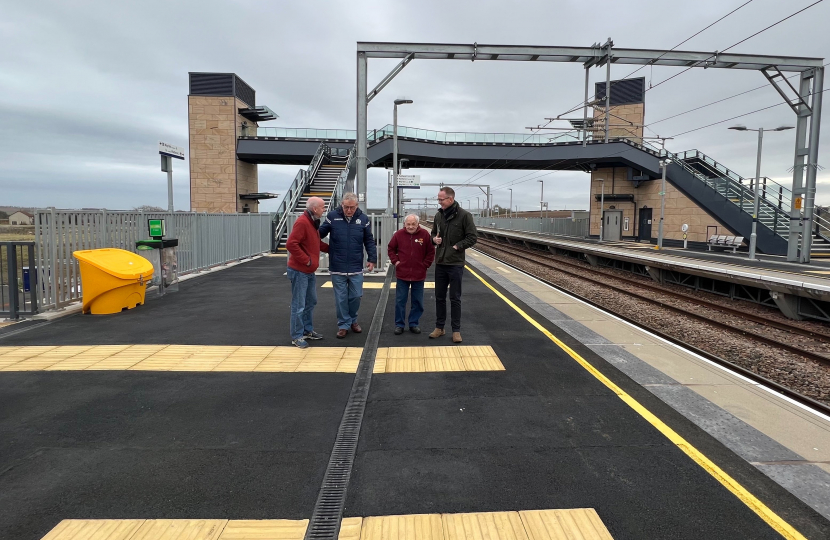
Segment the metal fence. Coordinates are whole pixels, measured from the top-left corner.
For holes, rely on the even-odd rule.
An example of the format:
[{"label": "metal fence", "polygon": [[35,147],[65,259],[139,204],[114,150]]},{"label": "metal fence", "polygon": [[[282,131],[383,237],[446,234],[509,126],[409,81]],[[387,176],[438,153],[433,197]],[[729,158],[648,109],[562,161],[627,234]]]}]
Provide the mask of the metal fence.
[{"label": "metal fence", "polygon": [[17,319],[21,315],[31,315],[37,311],[37,296],[36,275],[33,269],[35,246],[34,242],[12,241],[0,242],[0,318]]},{"label": "metal fence", "polygon": [[183,213],[153,213],[103,210],[86,212],[51,209],[38,209],[35,213],[35,266],[37,271],[38,299],[42,309],[55,309],[81,299],[80,274],[77,261],[72,255],[73,251],[113,247],[135,252],[135,241],[148,238],[147,219],[166,219],[168,237],[178,238],[178,271],[181,275],[253,256],[271,250],[272,224],[273,214],[261,213],[229,214]]},{"label": "metal fence", "polygon": [[[376,242],[378,259],[377,268],[384,269],[389,264],[387,249],[388,244],[392,236],[396,231],[394,218],[387,214],[369,214],[373,234]],[[328,254],[321,253],[319,270],[328,271]],[[292,228],[297,218],[302,213],[293,213],[289,215],[288,226],[289,232]],[[366,257],[364,253],[364,262]]]},{"label": "metal fence", "polygon": [[533,232],[545,234],[577,237],[586,238],[589,233],[589,218],[504,218],[478,217],[474,216],[474,220],[477,227]]}]

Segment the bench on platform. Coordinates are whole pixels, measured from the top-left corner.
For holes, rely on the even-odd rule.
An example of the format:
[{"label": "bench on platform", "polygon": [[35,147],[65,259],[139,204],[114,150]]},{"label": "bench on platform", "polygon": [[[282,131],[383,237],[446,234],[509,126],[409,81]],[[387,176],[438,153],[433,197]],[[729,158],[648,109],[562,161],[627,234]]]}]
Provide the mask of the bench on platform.
[{"label": "bench on platform", "polygon": [[741,247],[744,239],[744,237],[742,236],[712,235],[707,243],[709,251],[712,251],[713,246],[715,248],[731,249],[734,254],[736,250]]}]

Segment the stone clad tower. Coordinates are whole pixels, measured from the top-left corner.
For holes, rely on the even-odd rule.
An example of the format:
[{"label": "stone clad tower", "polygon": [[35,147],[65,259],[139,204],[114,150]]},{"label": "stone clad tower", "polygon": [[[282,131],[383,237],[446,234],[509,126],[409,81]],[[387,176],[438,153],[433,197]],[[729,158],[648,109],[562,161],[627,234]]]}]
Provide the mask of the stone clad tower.
[{"label": "stone clad tower", "polygon": [[237,138],[248,133],[255,134],[259,121],[277,118],[267,107],[257,107],[255,90],[234,73],[189,73],[188,117],[189,127],[190,193],[191,211],[217,213],[258,212],[258,206],[258,184],[257,165],[238,160],[236,154]]}]

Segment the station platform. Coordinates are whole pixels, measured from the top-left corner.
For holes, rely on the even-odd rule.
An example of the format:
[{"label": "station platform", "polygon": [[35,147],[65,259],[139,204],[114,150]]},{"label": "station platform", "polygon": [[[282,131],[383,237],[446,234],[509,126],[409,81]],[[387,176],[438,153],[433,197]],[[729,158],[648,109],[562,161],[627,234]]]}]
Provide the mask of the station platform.
[{"label": "station platform", "polygon": [[[830,420],[558,292],[528,276],[471,249],[464,277],[462,344],[426,337],[434,322],[434,289],[425,289],[424,333],[394,335],[394,293],[387,299],[378,333],[370,331],[372,315],[384,295],[380,287],[365,287],[360,320],[364,332],[336,340],[333,292],[319,275],[315,328],[326,337],[304,351],[290,347],[288,328],[290,293],[283,257],[266,257],[181,283],[180,291],[114,316],[75,315],[15,330],[0,329],[0,532],[0,538],[61,540],[69,538],[261,538],[302,539],[313,509],[363,351],[377,351],[340,532],[341,539],[550,540],[561,538],[827,538],[830,534]],[[383,283],[381,275],[365,281]]]}]

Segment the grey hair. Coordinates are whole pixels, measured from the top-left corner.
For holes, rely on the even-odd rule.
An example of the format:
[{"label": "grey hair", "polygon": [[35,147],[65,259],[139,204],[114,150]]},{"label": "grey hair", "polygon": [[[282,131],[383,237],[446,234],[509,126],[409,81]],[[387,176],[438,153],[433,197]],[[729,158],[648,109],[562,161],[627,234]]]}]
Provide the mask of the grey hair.
[{"label": "grey hair", "polygon": [[413,213],[406,215],[404,219],[404,222],[405,224],[407,219],[413,218],[418,222],[420,222],[420,217],[417,215]]},{"label": "grey hair", "polygon": [[352,192],[347,192],[342,196],[342,200],[343,202],[348,201],[353,201],[358,202],[358,198],[356,194]]}]

